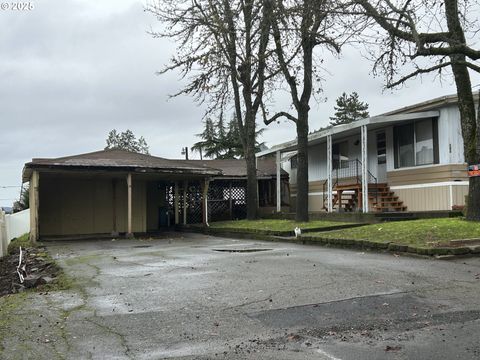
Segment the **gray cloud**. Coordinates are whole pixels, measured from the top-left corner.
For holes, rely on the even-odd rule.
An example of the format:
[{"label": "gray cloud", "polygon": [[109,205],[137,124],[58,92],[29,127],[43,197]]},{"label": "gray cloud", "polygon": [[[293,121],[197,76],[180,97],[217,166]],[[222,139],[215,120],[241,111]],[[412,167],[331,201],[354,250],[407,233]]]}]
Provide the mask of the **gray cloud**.
[{"label": "gray cloud", "polygon": [[[37,0],[35,9],[28,13],[0,12],[1,29],[0,34],[0,124],[1,131],[0,152],[0,185],[20,185],[22,165],[33,157],[55,157],[103,149],[107,132],[114,128],[121,130],[129,129],[146,138],[153,154],[166,157],[180,157],[180,149],[196,141],[195,135],[202,130],[201,111],[188,96],[168,100],[168,95],[179,89],[180,85],[176,74],[154,75],[168,60],[174,50],[174,43],[164,40],[152,39],[146,32],[151,26],[159,27],[157,20],[143,11],[143,3],[138,1],[90,0],[86,1],[62,0]],[[344,52],[342,59],[326,58],[324,63],[332,75],[325,75],[324,92],[329,101],[312,106],[311,130],[326,125],[333,112],[334,99],[344,92],[357,91],[362,99],[370,104],[371,113],[375,114],[456,91],[451,84],[440,85],[429,75],[421,81],[411,82],[408,88],[391,93],[382,93],[382,78],[375,79],[369,74],[371,64],[360,57],[357,51],[350,49]],[[296,136],[293,124],[282,121],[268,127],[263,139],[270,145],[289,140]],[[18,189],[0,189],[0,199],[12,199],[18,197]],[[275,108],[284,110],[289,104],[288,95],[283,94],[277,97]],[[11,205],[11,200],[0,200],[0,205]]]}]

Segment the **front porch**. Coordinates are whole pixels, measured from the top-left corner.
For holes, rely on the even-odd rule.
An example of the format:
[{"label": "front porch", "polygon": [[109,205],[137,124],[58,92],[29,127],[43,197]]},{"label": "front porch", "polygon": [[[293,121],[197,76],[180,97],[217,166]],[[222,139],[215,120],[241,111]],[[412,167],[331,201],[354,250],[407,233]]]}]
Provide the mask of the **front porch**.
[{"label": "front porch", "polygon": [[[362,206],[364,206],[364,188],[362,176],[362,162],[356,158],[355,160],[343,161],[336,163],[333,171],[332,178],[333,185],[332,190],[332,208],[328,209],[328,179],[323,182],[323,209],[326,211],[348,212],[363,211]],[[407,208],[386,182],[379,183],[377,178],[367,168],[367,188],[368,210],[374,212],[397,212],[406,211]]]}]

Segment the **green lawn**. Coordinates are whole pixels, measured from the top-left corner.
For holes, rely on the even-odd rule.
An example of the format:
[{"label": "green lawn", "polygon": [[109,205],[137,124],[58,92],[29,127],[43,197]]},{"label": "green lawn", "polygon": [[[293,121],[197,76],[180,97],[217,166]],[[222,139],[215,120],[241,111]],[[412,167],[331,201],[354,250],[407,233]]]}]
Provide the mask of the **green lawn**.
[{"label": "green lawn", "polygon": [[298,223],[293,220],[262,219],[264,220],[252,220],[254,221],[244,220],[226,221],[210,223],[210,227],[216,229],[222,229],[229,230],[233,229],[237,230],[254,231],[293,231],[297,226],[301,229],[311,229],[329,227],[351,224],[353,223],[317,220],[308,222],[300,222]]},{"label": "green lawn", "polygon": [[317,236],[323,238],[350,239],[355,240],[366,240],[384,243],[393,243],[407,245],[426,247],[436,247],[448,244],[450,240],[480,238],[480,222],[472,222],[466,221],[460,218],[442,218],[440,219],[430,219],[406,221],[383,223],[341,230],[318,233],[310,233],[309,236]]}]

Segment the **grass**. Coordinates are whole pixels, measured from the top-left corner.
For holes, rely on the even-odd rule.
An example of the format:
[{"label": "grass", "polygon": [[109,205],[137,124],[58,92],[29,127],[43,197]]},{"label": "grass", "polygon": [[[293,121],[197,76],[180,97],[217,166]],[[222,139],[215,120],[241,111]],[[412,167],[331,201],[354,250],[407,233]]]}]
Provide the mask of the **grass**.
[{"label": "grass", "polygon": [[17,238],[12,239],[8,247],[8,253],[11,254],[15,253],[17,249],[21,246],[22,248],[35,247],[36,247],[36,244],[34,244],[30,241],[29,237],[29,233],[27,233]]},{"label": "grass", "polygon": [[263,219],[261,220],[240,220],[230,221],[214,222],[210,224],[210,227],[216,229],[234,230],[257,231],[293,231],[297,226],[301,229],[311,229],[331,227],[335,226],[351,224],[353,223],[317,220],[308,222],[296,222],[293,220]]},{"label": "grass", "polygon": [[308,234],[313,237],[316,236],[323,238],[345,239],[358,240],[366,240],[383,243],[391,243],[428,248],[448,245],[450,240],[480,238],[480,222],[472,222],[464,220],[460,218],[441,218],[439,219],[429,219],[406,221],[384,223],[364,226],[355,228],[319,233],[314,233]]}]

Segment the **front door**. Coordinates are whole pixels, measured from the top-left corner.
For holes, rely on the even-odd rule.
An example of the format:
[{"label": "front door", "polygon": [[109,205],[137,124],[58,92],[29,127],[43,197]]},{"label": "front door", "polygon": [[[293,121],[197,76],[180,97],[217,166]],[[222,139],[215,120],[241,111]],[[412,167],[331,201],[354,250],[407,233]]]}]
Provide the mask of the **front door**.
[{"label": "front door", "polygon": [[378,183],[386,183],[387,179],[386,172],[386,136],[384,131],[376,133],[377,153],[377,179]]}]

